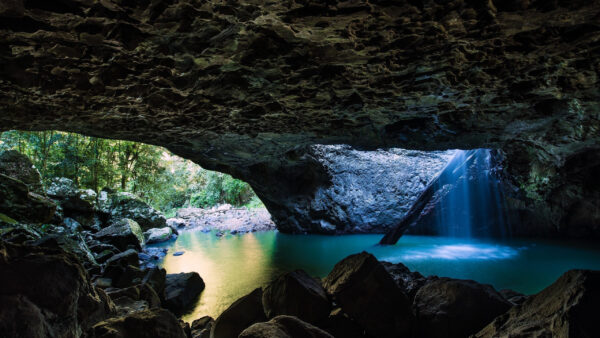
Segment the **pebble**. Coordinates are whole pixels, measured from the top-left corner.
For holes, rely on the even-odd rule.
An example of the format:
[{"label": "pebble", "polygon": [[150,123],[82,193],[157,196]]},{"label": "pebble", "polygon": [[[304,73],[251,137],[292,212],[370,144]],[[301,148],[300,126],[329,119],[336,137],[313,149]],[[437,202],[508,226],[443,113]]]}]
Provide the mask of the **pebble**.
[{"label": "pebble", "polygon": [[184,253],[183,251],[179,251],[174,253],[173,252],[173,256],[180,256],[184,254]]}]

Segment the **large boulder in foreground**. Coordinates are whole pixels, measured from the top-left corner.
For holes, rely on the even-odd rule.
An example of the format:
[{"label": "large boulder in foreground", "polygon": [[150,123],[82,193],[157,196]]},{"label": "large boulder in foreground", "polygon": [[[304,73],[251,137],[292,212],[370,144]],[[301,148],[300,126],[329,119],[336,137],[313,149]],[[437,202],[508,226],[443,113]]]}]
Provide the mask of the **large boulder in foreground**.
[{"label": "large boulder in foreground", "polygon": [[86,272],[75,256],[61,250],[33,246],[15,245],[0,241],[0,321],[0,337],[78,337],[94,324],[114,314],[114,306],[103,291],[95,288],[89,281]]},{"label": "large boulder in foreground", "polygon": [[24,183],[28,187],[29,191],[42,195],[44,194],[41,176],[39,172],[28,157],[14,150],[0,152],[0,173],[14,178]]},{"label": "large boulder in foreground", "polygon": [[112,222],[111,225],[101,230],[94,234],[94,237],[100,241],[109,243],[118,249],[124,251],[131,247],[132,247],[139,251],[144,242],[144,237],[141,229],[138,223],[130,219],[119,219]]},{"label": "large boulder in foreground", "polygon": [[0,212],[18,221],[36,223],[45,223],[51,221],[56,209],[56,205],[50,200],[44,196],[30,191],[27,185],[21,181],[17,179],[0,173]]},{"label": "large boulder in foreground", "polygon": [[144,231],[154,228],[162,228],[167,227],[166,218],[162,214],[146,203],[131,193],[123,192],[112,193],[110,190],[102,190],[98,198],[98,204],[100,211],[108,215],[112,218],[128,218],[137,222]]},{"label": "large boulder in foreground", "polygon": [[190,273],[168,274],[166,275],[165,294],[165,307],[177,315],[180,315],[191,309],[189,308],[194,305],[198,297],[205,287],[204,281],[197,272],[188,272]]},{"label": "large boulder in foreground", "polygon": [[211,332],[211,338],[237,338],[240,333],[254,323],[262,322],[266,320],[262,304],[262,288],[257,288],[249,294],[237,300],[216,319]]},{"label": "large boulder in foreground", "polygon": [[528,298],[523,304],[514,307],[504,314],[498,317],[474,336],[479,338],[500,337],[598,337],[600,316],[598,310],[598,304],[600,304],[600,271],[580,270],[570,270],[564,274],[554,283],[537,294]]},{"label": "large boulder in foreground", "polygon": [[281,315],[288,315],[297,317],[309,323],[316,324],[328,318],[331,306],[326,293],[320,283],[305,272],[301,270],[297,270],[292,272],[284,274],[272,282],[263,292],[262,301],[266,316],[270,318]]},{"label": "large boulder in foreground", "polygon": [[509,310],[512,304],[508,301],[490,285],[481,284],[471,280],[464,280],[441,278],[424,285],[416,294],[413,305],[417,321],[416,330],[417,337],[466,337],[477,332],[497,316]]},{"label": "large boulder in foreground", "polygon": [[411,324],[413,320],[410,301],[397,285],[392,277],[374,256],[366,252],[362,252],[348,257],[337,263],[333,269],[323,281],[324,286],[327,291],[348,315],[357,321],[370,335],[378,337],[388,337],[409,336],[411,332]]},{"label": "large boulder in foreground", "polygon": [[151,309],[130,314],[122,317],[112,318],[97,324],[87,332],[90,338],[112,338],[119,337],[154,338],[158,337],[163,338],[186,338],[186,334],[180,326],[179,322],[175,316],[167,310],[163,309]]},{"label": "large boulder in foreground", "polygon": [[274,318],[268,322],[256,323],[244,330],[239,336],[241,338],[271,338],[275,337],[280,338],[333,338],[333,336],[319,328],[312,325],[292,316],[281,315]]}]

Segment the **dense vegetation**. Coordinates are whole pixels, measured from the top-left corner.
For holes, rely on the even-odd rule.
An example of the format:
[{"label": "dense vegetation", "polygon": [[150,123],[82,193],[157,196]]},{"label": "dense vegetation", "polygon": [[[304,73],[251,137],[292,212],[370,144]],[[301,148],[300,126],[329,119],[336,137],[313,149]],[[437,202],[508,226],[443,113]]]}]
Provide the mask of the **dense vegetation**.
[{"label": "dense vegetation", "polygon": [[54,131],[29,132],[9,131],[0,134],[0,151],[14,149],[28,156],[39,170],[45,183],[56,177],[66,177],[71,179],[81,187],[98,191],[104,187],[135,193],[156,208],[167,213],[177,208],[189,206],[200,207],[210,207],[220,203],[228,203],[238,206],[244,205],[257,206],[260,202],[248,184],[225,174],[205,170],[191,162],[171,154],[163,148],[135,142],[89,137],[77,134]]}]

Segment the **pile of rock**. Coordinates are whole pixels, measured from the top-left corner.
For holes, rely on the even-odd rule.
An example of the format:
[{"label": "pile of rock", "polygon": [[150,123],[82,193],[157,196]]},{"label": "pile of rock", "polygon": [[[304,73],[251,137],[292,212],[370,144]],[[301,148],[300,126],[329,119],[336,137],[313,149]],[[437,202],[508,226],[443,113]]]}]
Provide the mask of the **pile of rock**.
[{"label": "pile of rock", "polygon": [[59,336],[78,337],[86,334],[92,337],[113,336],[117,331],[121,337],[134,335],[171,337],[186,337],[184,330],[187,326],[178,320],[173,313],[182,314],[191,309],[204,288],[204,282],[196,272],[169,276],[151,263],[165,254],[161,249],[145,248],[145,243],[169,240],[174,232],[167,226],[164,216],[134,196],[104,189],[98,197],[94,191],[78,189],[71,179],[55,178],[44,192],[39,173],[27,158],[15,152],[0,153],[0,275],[7,278],[0,278],[0,336],[46,337]]},{"label": "pile of rock", "polygon": [[240,234],[251,232],[275,230],[276,227],[272,220],[270,215],[266,208],[259,208],[250,210],[244,207],[240,208],[236,208],[228,204],[218,206],[209,209],[195,208],[183,208],[177,211],[176,217],[167,220],[167,224],[175,230],[192,229],[203,231],[207,231],[216,230],[221,233]]}]

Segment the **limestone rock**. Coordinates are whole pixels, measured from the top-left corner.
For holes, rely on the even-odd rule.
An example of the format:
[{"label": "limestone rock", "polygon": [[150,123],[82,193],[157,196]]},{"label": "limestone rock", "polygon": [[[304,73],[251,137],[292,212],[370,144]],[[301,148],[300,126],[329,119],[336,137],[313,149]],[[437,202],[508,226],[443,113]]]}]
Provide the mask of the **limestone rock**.
[{"label": "limestone rock", "polygon": [[155,337],[168,338],[187,338],[177,319],[174,315],[167,310],[163,309],[151,309],[146,311],[137,312],[121,317],[112,318],[97,324],[87,332],[88,336],[93,338],[124,337],[155,338]]},{"label": "limestone rock", "polygon": [[166,275],[165,288],[165,307],[177,315],[180,315],[191,309],[189,308],[194,305],[198,297],[205,287],[204,281],[197,272],[188,272],[190,273],[168,274]]},{"label": "limestone rock", "polygon": [[297,317],[302,320],[316,325],[327,318],[330,312],[331,306],[325,291],[319,282],[300,269],[292,272],[284,274],[275,280],[264,289],[262,297],[262,302],[267,318],[272,318],[281,315],[288,315]]},{"label": "limestone rock", "polygon": [[273,337],[282,338],[333,338],[333,336],[321,329],[292,316],[281,315],[274,318],[268,322],[258,323],[254,324],[243,331],[239,336],[241,338],[269,338]]},{"label": "limestone rock", "polygon": [[502,314],[510,309],[512,305],[490,285],[481,284],[471,280],[464,280],[441,278],[427,284],[420,289],[415,296],[413,306],[416,318],[416,335],[424,337],[466,337],[477,332],[497,316]]},{"label": "limestone rock", "polygon": [[254,323],[261,322],[266,320],[262,304],[262,289],[258,288],[253,291],[249,294],[237,300],[231,305],[216,319],[211,332],[211,338],[236,338],[245,329]]},{"label": "limestone rock", "polygon": [[534,336],[539,337],[595,337],[598,332],[598,322],[599,316],[596,310],[597,305],[600,301],[600,271],[578,270],[570,270],[564,274],[554,283],[537,294],[530,297],[520,305],[514,307],[504,314],[499,316],[479,332],[472,337]]},{"label": "limestone rock", "polygon": [[409,299],[396,284],[392,277],[374,256],[366,252],[362,252],[348,257],[337,263],[329,274],[323,281],[323,286],[341,308],[349,315],[371,335],[379,337],[393,337],[409,335],[412,329],[413,316]]}]

